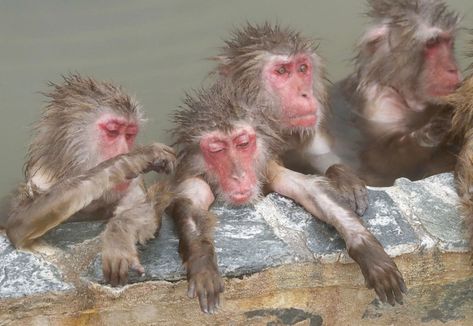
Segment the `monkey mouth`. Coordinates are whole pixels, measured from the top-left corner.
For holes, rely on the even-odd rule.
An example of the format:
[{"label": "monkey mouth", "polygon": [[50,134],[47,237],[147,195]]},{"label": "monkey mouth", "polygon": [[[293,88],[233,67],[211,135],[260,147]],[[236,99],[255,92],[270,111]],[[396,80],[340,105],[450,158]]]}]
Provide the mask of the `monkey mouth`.
[{"label": "monkey mouth", "polygon": [[297,115],[289,117],[289,122],[290,126],[297,127],[314,127],[317,121],[317,115],[314,113],[308,113],[310,114],[298,115]]},{"label": "monkey mouth", "polygon": [[230,194],[230,198],[232,203],[238,205],[242,205],[247,203],[250,202],[253,195],[253,191],[250,189],[251,190],[246,190],[242,191],[234,192]]}]

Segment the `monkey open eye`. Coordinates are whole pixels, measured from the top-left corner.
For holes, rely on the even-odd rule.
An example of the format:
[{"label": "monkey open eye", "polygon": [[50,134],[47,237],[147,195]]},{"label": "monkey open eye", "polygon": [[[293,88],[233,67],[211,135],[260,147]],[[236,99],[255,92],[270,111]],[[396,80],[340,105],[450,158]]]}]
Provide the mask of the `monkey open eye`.
[{"label": "monkey open eye", "polygon": [[280,66],[276,71],[279,75],[283,75],[284,74],[287,72],[286,68],[284,66]]},{"label": "monkey open eye", "polygon": [[308,70],[308,65],[306,64],[301,64],[299,67],[299,72],[306,73]]}]

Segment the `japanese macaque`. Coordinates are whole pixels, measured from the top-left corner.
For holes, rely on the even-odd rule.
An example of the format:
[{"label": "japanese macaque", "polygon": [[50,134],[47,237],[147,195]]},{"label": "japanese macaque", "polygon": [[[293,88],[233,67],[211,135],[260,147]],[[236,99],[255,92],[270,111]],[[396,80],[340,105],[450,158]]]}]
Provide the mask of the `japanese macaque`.
[{"label": "japanese macaque", "polygon": [[372,19],[372,25],[361,38],[355,60],[355,73],[333,87],[330,95],[333,112],[329,125],[337,140],[335,151],[346,165],[350,165],[369,185],[390,186],[396,178],[407,177],[414,180],[437,173],[452,170],[455,162],[455,146],[446,146],[444,137],[450,126],[445,124],[444,111],[448,111],[442,96],[450,94],[460,85],[461,77],[454,55],[454,43],[459,20],[458,14],[448,9],[441,0],[368,0],[370,8],[368,14]]},{"label": "japanese macaque", "polygon": [[178,230],[180,253],[187,271],[189,297],[198,297],[202,312],[213,313],[219,308],[221,292],[224,288],[218,269],[213,240],[213,231],[216,219],[209,209],[216,198],[232,205],[242,205],[254,202],[263,194],[262,190],[277,192],[296,201],[315,216],[336,228],[346,242],[348,253],[359,265],[369,288],[374,288],[380,299],[391,304],[402,303],[402,294],[407,290],[398,268],[376,239],[362,224],[355,212],[342,202],[332,182],[327,177],[304,175],[287,169],[277,162],[277,154],[287,144],[278,134],[272,119],[261,120],[253,114],[265,108],[251,108],[247,102],[235,97],[233,90],[228,91],[221,81],[209,89],[200,91],[195,97],[188,96],[183,107],[174,116],[175,125],[174,134],[178,148],[178,164],[176,170],[176,196],[170,211]]},{"label": "japanese macaque", "polygon": [[[465,80],[460,88],[454,93],[448,96],[447,100],[454,108],[450,132],[450,137],[461,144],[461,149],[459,153],[455,169],[455,179],[460,200],[460,211],[465,220],[465,224],[468,230],[469,235],[470,247],[473,251],[473,162],[473,74],[471,74]],[[470,67],[470,71],[473,71],[473,63]],[[473,50],[470,54],[473,59]],[[473,42],[471,42],[471,48],[473,49]]]},{"label": "japanese macaque", "polygon": [[345,201],[361,216],[368,206],[366,184],[354,174],[349,167],[339,164],[340,160],[331,150],[332,140],[326,129],[326,118],[328,111],[324,69],[321,58],[317,55],[315,42],[290,29],[267,23],[261,25],[248,25],[234,31],[231,38],[222,49],[220,55],[214,58],[218,61],[217,71],[220,78],[231,82],[237,96],[247,102],[249,106],[259,109],[258,115],[260,120],[272,119],[280,137],[284,139],[285,145],[279,148],[279,155],[284,155],[285,164],[289,167],[304,172],[325,173],[339,190]]},{"label": "japanese macaque", "polygon": [[142,110],[136,100],[125,94],[119,86],[75,75],[64,77],[64,84],[51,84],[53,89],[47,96],[51,98],[35,128],[35,134],[30,145],[25,166],[25,183],[20,185],[17,194],[13,199],[6,227],[7,236],[15,247],[23,248],[55,226],[69,219],[81,220],[91,215],[110,219],[102,236],[103,244],[102,254],[104,279],[114,285],[127,283],[129,269],[144,273],[138,257],[136,243],[144,243],[154,235],[160,225],[160,215],[167,203],[159,202],[158,188],[153,190],[153,198],[158,198],[156,204],[150,201],[140,174],[153,170],[167,173],[174,169],[175,155],[172,149],[162,144],[158,143],[134,149],[135,140],[143,120]]}]

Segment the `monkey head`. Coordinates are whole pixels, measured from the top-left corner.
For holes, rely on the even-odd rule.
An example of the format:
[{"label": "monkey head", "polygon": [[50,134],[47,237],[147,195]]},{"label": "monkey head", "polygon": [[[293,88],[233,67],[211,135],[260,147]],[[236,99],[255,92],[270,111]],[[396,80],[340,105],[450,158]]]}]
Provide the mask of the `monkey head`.
[{"label": "monkey head", "polygon": [[221,77],[230,80],[233,84],[239,96],[249,103],[261,107],[271,108],[278,117],[278,127],[287,133],[313,131],[322,122],[326,104],[326,89],[324,83],[324,72],[320,57],[315,52],[316,47],[313,41],[303,37],[297,32],[266,23],[260,26],[248,24],[244,27],[234,31],[231,38],[222,49],[222,53],[215,58],[219,61],[218,71]]},{"label": "monkey head", "polygon": [[33,179],[34,184],[40,187],[56,180],[81,173],[112,157],[129,152],[133,148],[139,127],[143,120],[140,106],[134,99],[124,93],[121,88],[106,82],[99,82],[89,78],[84,78],[78,75],[65,76],[62,84],[49,84],[54,88],[51,92],[46,94],[50,99],[40,119],[35,127],[35,135],[30,146],[25,171],[27,179]]},{"label": "monkey head", "polygon": [[362,89],[374,84],[391,87],[407,100],[414,100],[422,103],[439,102],[443,96],[450,94],[459,86],[461,78],[454,55],[454,48],[455,34],[458,27],[459,17],[457,13],[449,10],[444,2],[437,0],[402,0],[398,1],[382,0],[369,0],[370,10],[368,14],[373,20],[373,26],[366,31],[359,44],[359,51],[355,59],[358,77],[360,81],[359,87]]},{"label": "monkey head", "polygon": [[212,188],[215,195],[225,202],[235,205],[240,205],[252,202],[260,196],[262,182],[265,177],[265,166],[271,152],[271,129],[263,126],[258,126],[250,114],[251,110],[238,102],[219,83],[208,89],[199,91],[193,96],[188,95],[183,106],[174,115],[175,127],[172,132],[176,138],[176,143],[179,147],[178,156],[179,162],[177,167],[176,176],[178,182],[190,177],[203,177]]}]

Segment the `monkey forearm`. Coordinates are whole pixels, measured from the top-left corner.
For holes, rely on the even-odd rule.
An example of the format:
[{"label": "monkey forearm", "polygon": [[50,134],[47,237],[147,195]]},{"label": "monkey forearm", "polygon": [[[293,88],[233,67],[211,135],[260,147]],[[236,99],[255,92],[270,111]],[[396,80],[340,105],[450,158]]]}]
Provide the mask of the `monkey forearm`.
[{"label": "monkey forearm", "polygon": [[198,207],[191,202],[188,198],[176,198],[172,205],[172,214],[178,232],[180,243],[180,252],[184,262],[187,262],[193,255],[214,254],[213,245],[213,232],[215,221],[215,217],[208,211]]},{"label": "monkey forearm", "polygon": [[26,245],[28,241],[39,237],[52,228],[66,220],[74,214],[87,206],[93,201],[100,198],[104,193],[109,191],[116,186],[130,180],[153,166],[156,156],[163,155],[165,163],[158,163],[169,167],[173,164],[174,154],[155,153],[157,151],[149,146],[135,152],[115,157],[104,162],[82,175],[62,181],[54,185],[48,190],[37,197],[27,206],[20,208],[11,215],[7,223],[7,235],[17,248]]},{"label": "monkey forearm", "polygon": [[336,200],[335,191],[327,178],[315,176],[307,176],[287,169],[272,161],[269,165],[269,172],[270,188],[282,195],[291,198],[297,202],[313,215],[327,223],[334,226],[346,241],[352,238],[353,234],[367,232],[354,212]]}]

